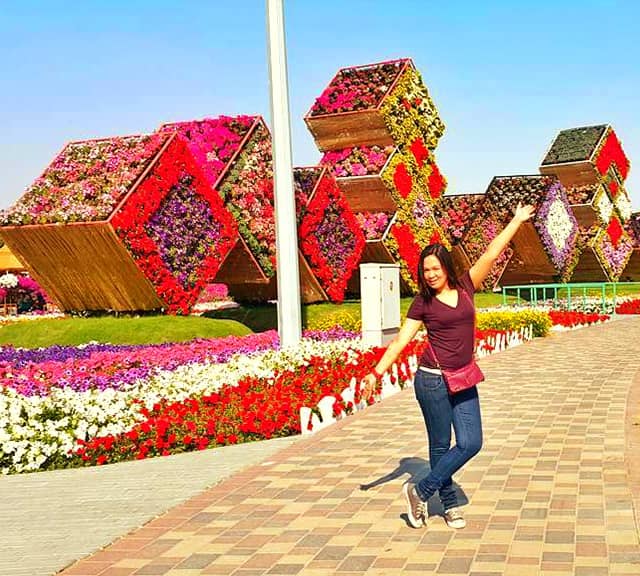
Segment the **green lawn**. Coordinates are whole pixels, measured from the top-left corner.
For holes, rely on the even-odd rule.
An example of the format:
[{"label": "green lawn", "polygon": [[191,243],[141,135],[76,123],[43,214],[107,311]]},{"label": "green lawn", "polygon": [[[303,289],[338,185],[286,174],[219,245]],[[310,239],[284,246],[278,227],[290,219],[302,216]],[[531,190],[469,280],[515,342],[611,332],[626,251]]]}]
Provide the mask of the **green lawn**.
[{"label": "green lawn", "polygon": [[[196,338],[212,338],[230,335],[243,335],[277,328],[277,310],[275,304],[265,305],[244,305],[237,308],[214,311],[199,317],[151,316],[133,317],[114,317],[110,316],[83,318],[71,317],[60,319],[46,319],[22,322],[0,326],[0,344],[31,348],[55,345],[77,345],[93,341],[116,344],[143,344],[186,341]],[[303,306],[302,316],[303,328],[339,310],[346,310],[356,318],[360,318],[360,301],[348,301],[341,304],[323,303]],[[498,293],[479,293],[474,296],[477,308],[491,308],[502,304],[502,295]],[[401,298],[401,313],[403,318],[413,298]],[[510,295],[507,299],[508,304],[515,303],[516,298]]]},{"label": "green lawn", "polygon": [[230,320],[215,320],[199,317],[151,316],[137,317],[106,317],[83,318],[71,317],[56,319],[46,319],[14,323],[0,327],[0,345],[10,344],[17,347],[35,348],[56,345],[77,345],[93,341],[116,344],[144,344],[185,341],[197,338],[212,338],[233,335],[245,335],[251,333],[250,329],[240,323]]}]

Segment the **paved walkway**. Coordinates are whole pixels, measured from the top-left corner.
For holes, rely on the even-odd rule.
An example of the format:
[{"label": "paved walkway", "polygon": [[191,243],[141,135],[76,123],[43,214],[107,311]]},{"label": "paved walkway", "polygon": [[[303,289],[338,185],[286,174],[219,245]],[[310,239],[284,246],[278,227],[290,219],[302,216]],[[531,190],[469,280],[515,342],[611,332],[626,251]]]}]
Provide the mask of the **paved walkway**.
[{"label": "paved walkway", "polygon": [[[462,493],[471,501],[467,509],[468,528],[459,532],[449,529],[442,520],[437,502],[431,500],[429,529],[415,530],[407,526],[401,490],[402,481],[420,478],[428,469],[423,423],[410,389],[311,437],[300,439],[224,480],[65,570],[64,575],[124,576],[134,574],[184,576],[207,574],[242,576],[301,574],[305,576],[423,574],[523,575],[640,575],[640,543],[636,512],[640,503],[640,441],[640,352],[640,318],[626,318],[603,325],[550,336],[480,360],[488,378],[481,389],[486,444],[480,454],[456,477]],[[92,521],[92,530],[110,524],[110,504],[123,498],[123,485],[102,481],[112,466],[95,470],[93,499],[103,498],[104,519]],[[51,481],[50,501],[82,511],[82,505],[69,486],[83,471],[68,471],[62,489]],[[144,480],[153,461],[131,463],[128,486]],[[15,477],[16,509],[24,505],[29,477]],[[182,482],[182,470],[164,478],[166,495]],[[46,508],[30,523],[55,525]],[[169,459],[190,470],[192,454]],[[36,574],[13,569],[2,574]],[[16,533],[29,528],[15,525]],[[68,538],[83,540],[84,533]]]}]

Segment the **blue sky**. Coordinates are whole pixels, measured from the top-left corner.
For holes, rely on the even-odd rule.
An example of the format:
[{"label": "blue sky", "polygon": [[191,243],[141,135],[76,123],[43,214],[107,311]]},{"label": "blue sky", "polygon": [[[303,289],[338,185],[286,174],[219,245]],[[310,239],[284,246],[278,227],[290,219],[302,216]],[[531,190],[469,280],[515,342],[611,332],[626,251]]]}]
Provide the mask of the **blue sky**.
[{"label": "blue sky", "polygon": [[[633,0],[448,0],[285,0],[294,164],[316,164],[320,156],[302,118],[338,68],[403,57],[413,57],[447,127],[435,156],[449,183],[448,193],[483,192],[493,175],[536,173],[544,153],[559,130],[583,125],[611,123],[633,165],[627,184],[635,211],[640,209],[640,46],[637,40],[640,3]],[[142,0],[64,1],[0,0],[0,209],[15,201],[68,141],[152,131],[163,122],[232,114],[262,114],[270,125],[265,0]]]}]

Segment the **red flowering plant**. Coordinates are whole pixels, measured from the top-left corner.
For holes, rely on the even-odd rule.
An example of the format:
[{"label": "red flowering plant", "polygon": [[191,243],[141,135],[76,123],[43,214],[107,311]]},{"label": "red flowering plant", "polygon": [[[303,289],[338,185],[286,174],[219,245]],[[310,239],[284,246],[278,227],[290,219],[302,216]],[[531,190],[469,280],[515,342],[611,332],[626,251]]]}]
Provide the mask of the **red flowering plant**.
[{"label": "red flowering plant", "polygon": [[315,116],[375,108],[392,87],[405,65],[407,60],[400,60],[346,68],[339,70],[322,94],[317,98],[308,115]]},{"label": "red flowering plant", "polygon": [[151,283],[171,313],[187,314],[206,284],[212,282],[220,266],[237,241],[238,233],[236,225],[217,192],[211,187],[188,150],[186,142],[180,136],[175,136],[148,174],[110,218],[111,224],[133,257],[137,265]]},{"label": "red flowering plant", "polygon": [[[143,419],[126,432],[80,441],[74,451],[75,463],[88,465],[101,464],[204,449],[218,446],[291,435],[300,433],[300,408],[304,406],[316,406],[324,396],[340,397],[340,393],[349,386],[353,378],[360,382],[384,352],[381,348],[366,351],[352,350],[334,358],[312,357],[306,362],[294,368],[280,370],[271,378],[245,377],[235,385],[224,384],[216,392],[175,402],[161,400],[150,409],[140,408]],[[416,340],[408,345],[397,362],[406,362],[410,356],[419,354],[424,342]],[[361,402],[359,386],[354,401]],[[349,406],[339,406],[349,410]]]},{"label": "red flowering plant", "polygon": [[532,174],[531,176],[502,176],[494,177],[486,192],[487,200],[495,210],[502,223],[506,224],[511,218],[518,203],[533,205],[536,209],[533,225],[538,234],[544,249],[551,263],[561,278],[568,279],[577,261],[578,223],[569,205],[566,193],[556,177]]},{"label": "red flowering plant", "polygon": [[422,194],[427,201],[433,204],[438,202],[446,187],[446,181],[440,172],[433,157],[420,138],[415,138],[408,147],[401,146],[387,163],[382,174],[382,179],[400,209],[405,204],[413,204],[416,194]]},{"label": "red flowering plant", "polygon": [[621,144],[612,128],[608,126],[603,138],[600,141],[597,149],[594,154],[594,162],[597,169],[601,175],[605,175],[612,166],[617,171],[622,181],[626,180],[630,167],[630,162],[623,150]]},{"label": "red flowering plant", "polygon": [[554,326],[561,326],[567,328],[569,328],[577,326],[588,325],[608,320],[611,316],[605,314],[589,313],[578,311],[548,310],[548,314]]},{"label": "red flowering plant", "polygon": [[307,260],[312,271],[331,300],[339,302],[343,300],[348,280],[359,265],[365,242],[364,235],[355,216],[335,180],[325,168],[295,170],[294,176],[298,208],[300,248]]},{"label": "red flowering plant", "polygon": [[633,243],[623,226],[618,217],[614,215],[606,228],[600,228],[589,242],[609,280],[615,282],[618,280],[625,268],[633,252]]},{"label": "red flowering plant", "polygon": [[463,194],[459,195],[446,195],[442,197],[440,202],[435,207],[435,215],[436,219],[453,245],[460,244],[466,232],[477,215],[482,213],[485,199],[485,194]]},{"label": "red flowering plant", "polygon": [[615,310],[616,314],[640,314],[640,299],[635,298],[635,299],[628,300],[617,305]]},{"label": "red flowering plant", "polygon": [[168,139],[168,135],[152,134],[109,138],[74,142],[67,144],[44,172],[25,192],[23,196],[10,208],[2,213],[0,220],[2,225],[18,225],[98,221],[107,219],[118,203],[127,193]]}]

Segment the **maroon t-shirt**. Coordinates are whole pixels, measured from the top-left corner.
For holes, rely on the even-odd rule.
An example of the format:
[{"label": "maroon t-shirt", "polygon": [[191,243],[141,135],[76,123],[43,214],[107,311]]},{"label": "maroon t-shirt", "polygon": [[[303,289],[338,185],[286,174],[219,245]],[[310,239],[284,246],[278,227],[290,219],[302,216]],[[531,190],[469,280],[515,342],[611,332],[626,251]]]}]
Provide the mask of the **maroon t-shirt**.
[{"label": "maroon t-shirt", "polygon": [[[474,318],[475,312],[473,302],[474,287],[468,271],[459,278],[458,295],[458,302],[455,308],[448,305],[433,297],[427,303],[420,293],[415,297],[406,316],[411,319],[422,321],[427,330],[429,340],[435,351],[441,367],[452,369],[459,368],[469,363],[473,359],[474,343]],[[437,365],[430,347],[427,346],[420,359],[420,365],[436,369]]]}]

